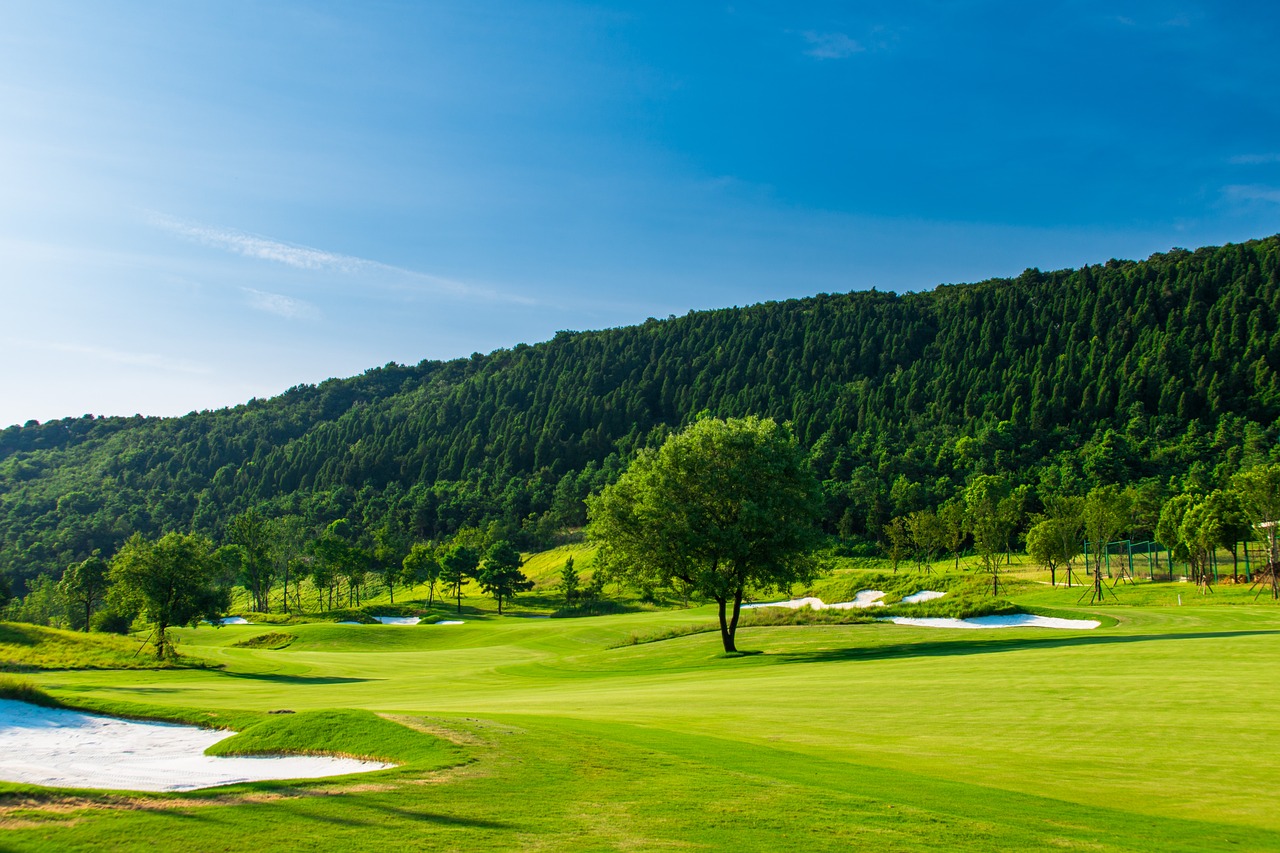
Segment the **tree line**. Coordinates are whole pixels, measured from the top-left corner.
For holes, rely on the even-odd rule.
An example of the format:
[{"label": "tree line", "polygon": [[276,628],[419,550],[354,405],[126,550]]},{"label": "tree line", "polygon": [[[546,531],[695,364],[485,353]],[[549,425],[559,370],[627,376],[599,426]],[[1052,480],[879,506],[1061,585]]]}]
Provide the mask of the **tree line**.
[{"label": "tree line", "polygon": [[428,606],[435,604],[437,593],[454,601],[459,613],[470,582],[495,599],[500,614],[505,604],[534,585],[523,573],[521,553],[507,540],[490,538],[487,532],[468,527],[446,542],[408,542],[381,528],[358,535],[348,519],[337,520],[317,531],[308,531],[296,516],[270,519],[251,509],[230,520],[226,541],[219,545],[199,533],[169,532],[154,539],[135,532],[109,560],[97,552],[66,567],[57,581],[47,576],[8,609],[7,618],[81,630],[127,632],[140,623],[150,626],[159,658],[172,655],[167,630],[177,626],[219,621],[231,605],[233,589],[239,587],[249,599],[249,610],[259,613],[320,613],[361,606],[373,582],[394,601],[396,588],[427,586]]}]

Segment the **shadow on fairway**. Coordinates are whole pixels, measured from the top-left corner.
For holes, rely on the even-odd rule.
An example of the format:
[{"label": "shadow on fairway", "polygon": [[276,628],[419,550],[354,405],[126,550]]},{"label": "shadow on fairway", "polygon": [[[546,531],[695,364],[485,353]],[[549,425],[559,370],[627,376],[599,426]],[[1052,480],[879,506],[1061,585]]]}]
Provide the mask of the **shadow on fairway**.
[{"label": "shadow on fairway", "polygon": [[220,674],[227,677],[294,685],[318,685],[359,683],[383,679],[377,679],[354,677],[322,676],[288,675],[283,674],[235,672],[223,670]]},{"label": "shadow on fairway", "polygon": [[428,812],[396,807],[377,802],[367,802],[362,804],[365,808],[412,821],[418,821],[440,825],[455,826],[478,829],[513,829],[514,825],[506,822],[489,820],[481,818],[470,818],[432,812]]},{"label": "shadow on fairway", "polygon": [[1213,639],[1280,634],[1280,630],[1245,630],[1241,631],[1196,632],[1160,634],[1114,635],[1031,638],[983,638],[903,643],[866,647],[854,647],[798,652],[780,652],[768,656],[778,662],[789,663],[921,657],[937,657],[1049,648],[1072,647],[1178,640]]}]

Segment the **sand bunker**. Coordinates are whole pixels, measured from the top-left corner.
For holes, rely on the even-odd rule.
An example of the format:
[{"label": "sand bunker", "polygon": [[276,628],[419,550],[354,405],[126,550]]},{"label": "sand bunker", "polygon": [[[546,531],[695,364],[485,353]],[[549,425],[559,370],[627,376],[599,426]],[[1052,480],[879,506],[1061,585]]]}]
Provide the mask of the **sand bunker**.
[{"label": "sand bunker", "polygon": [[904,597],[900,600],[904,603],[918,603],[936,599],[946,596],[945,592],[934,591],[930,590],[925,590]]},{"label": "sand bunker", "polygon": [[461,620],[441,620],[434,623],[436,625],[459,625],[466,624]]},{"label": "sand bunker", "polygon": [[873,590],[864,590],[856,593],[854,601],[827,604],[817,597],[809,597],[780,602],[748,604],[742,606],[742,609],[752,609],[770,607],[781,607],[795,610],[807,607],[816,610],[833,609],[837,610],[860,609],[885,605],[881,599],[885,596],[884,592]]},{"label": "sand bunker", "polygon": [[384,625],[391,625],[410,626],[419,624],[421,621],[420,617],[381,616],[373,616],[374,619]]},{"label": "sand bunker", "polygon": [[1025,614],[974,617],[969,619],[937,618],[885,617],[878,621],[890,621],[896,624],[921,627],[963,629],[1034,627],[1080,630],[1094,629],[1100,626],[1100,622],[1093,620],[1076,620]]},{"label": "sand bunker", "polygon": [[236,616],[229,616],[227,617],[223,617],[219,620],[221,625],[246,625],[253,624],[242,617]]},{"label": "sand bunker", "polygon": [[165,792],[184,791],[230,784],[264,780],[314,778],[385,769],[395,765],[378,762],[313,756],[250,757],[218,757],[202,755],[205,749],[235,733],[163,723],[130,721],[64,709],[52,709],[0,698],[0,780],[49,786]]}]

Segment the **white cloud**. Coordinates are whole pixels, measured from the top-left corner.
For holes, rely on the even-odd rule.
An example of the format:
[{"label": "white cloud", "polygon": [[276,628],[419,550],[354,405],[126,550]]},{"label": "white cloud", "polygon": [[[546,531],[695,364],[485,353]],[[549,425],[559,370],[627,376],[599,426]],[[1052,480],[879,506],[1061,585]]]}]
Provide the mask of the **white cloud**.
[{"label": "white cloud", "polygon": [[155,214],[149,217],[154,226],[210,247],[248,258],[282,264],[305,271],[326,272],[374,277],[383,285],[392,289],[420,291],[427,290],[466,299],[534,305],[537,300],[484,287],[477,287],[449,279],[399,267],[368,259],[280,241],[232,229],[220,228],[184,222],[164,215]]},{"label": "white cloud", "polygon": [[225,229],[187,223],[166,216],[153,216],[153,224],[172,233],[194,240],[208,246],[250,258],[270,261],[305,270],[332,270],[350,273],[383,265],[361,258],[339,254],[304,246],[290,244],[231,229]]},{"label": "white cloud", "polygon": [[801,32],[802,37],[809,43],[810,47],[805,54],[820,59],[842,59],[867,50],[862,44],[843,33],[823,33],[812,31]]},{"label": "white cloud", "polygon": [[248,304],[254,309],[289,319],[314,319],[320,317],[320,312],[317,307],[305,301],[284,295],[262,291],[242,286],[242,290],[248,297]]}]

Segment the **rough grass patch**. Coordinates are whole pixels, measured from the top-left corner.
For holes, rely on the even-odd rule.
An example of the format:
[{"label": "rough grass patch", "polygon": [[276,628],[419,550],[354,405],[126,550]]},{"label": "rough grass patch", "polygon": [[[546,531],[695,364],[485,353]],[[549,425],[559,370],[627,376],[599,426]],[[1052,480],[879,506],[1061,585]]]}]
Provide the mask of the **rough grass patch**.
[{"label": "rough grass patch", "polygon": [[47,707],[60,707],[61,703],[55,699],[35,684],[24,679],[20,679],[9,676],[0,676],[0,698],[14,700]]}]

